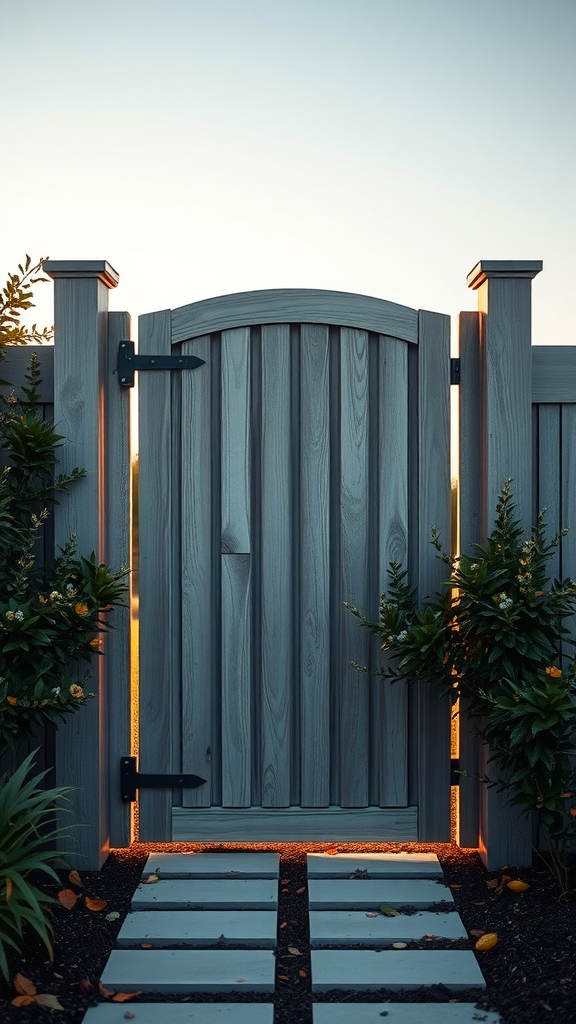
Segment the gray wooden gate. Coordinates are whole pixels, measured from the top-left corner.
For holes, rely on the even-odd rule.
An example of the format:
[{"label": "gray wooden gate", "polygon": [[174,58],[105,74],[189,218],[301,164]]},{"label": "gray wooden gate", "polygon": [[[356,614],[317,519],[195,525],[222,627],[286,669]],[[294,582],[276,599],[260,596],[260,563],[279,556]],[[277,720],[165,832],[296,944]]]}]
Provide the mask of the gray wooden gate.
[{"label": "gray wooden gate", "polygon": [[310,290],[277,290],[230,295],[140,317],[140,354],[192,353],[206,361],[198,370],[140,374],[140,769],[145,772],[192,771],[208,781],[197,790],[140,792],[140,835],[143,840],[448,840],[450,757],[448,707],[434,695],[414,688],[385,686],[352,668],[351,661],[373,665],[378,654],[342,604],[346,600],[375,615],[391,558],[405,562],[422,596],[441,583],[444,571],[428,541],[433,523],[448,541],[450,508],[449,437],[449,318],[358,295]]}]

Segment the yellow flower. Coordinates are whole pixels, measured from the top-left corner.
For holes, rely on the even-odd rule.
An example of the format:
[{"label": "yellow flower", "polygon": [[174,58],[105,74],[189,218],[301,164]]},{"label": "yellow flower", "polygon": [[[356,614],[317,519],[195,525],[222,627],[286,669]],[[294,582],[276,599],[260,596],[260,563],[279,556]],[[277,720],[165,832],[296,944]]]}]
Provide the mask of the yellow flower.
[{"label": "yellow flower", "polygon": [[39,601],[42,605],[46,605],[48,603],[48,599],[45,597],[41,595],[39,595]]},{"label": "yellow flower", "polygon": [[562,671],[560,668],[553,666],[548,666],[545,670],[548,675],[554,678],[558,678],[562,675]]},{"label": "yellow flower", "polygon": [[77,684],[72,684],[70,687],[70,693],[71,697],[76,698],[76,699],[81,698],[84,694],[82,687]]},{"label": "yellow flower", "polygon": [[17,698],[9,696],[8,695],[6,699],[11,705],[15,705],[17,702]]},{"label": "yellow flower", "polygon": [[75,611],[78,616],[83,617],[88,614],[88,607],[85,603],[79,602],[75,606]]}]

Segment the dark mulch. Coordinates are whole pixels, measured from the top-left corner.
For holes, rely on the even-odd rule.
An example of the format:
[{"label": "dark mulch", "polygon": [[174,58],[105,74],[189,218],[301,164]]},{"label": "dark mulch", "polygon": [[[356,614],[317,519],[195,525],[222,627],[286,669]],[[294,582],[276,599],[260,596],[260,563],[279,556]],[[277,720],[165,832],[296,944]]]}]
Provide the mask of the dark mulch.
[{"label": "dark mulch", "polygon": [[[522,873],[506,867],[505,874],[525,880],[532,886],[524,894],[514,894],[505,885],[500,893],[486,884],[490,879],[500,878],[503,872],[487,874],[475,852],[462,851],[454,845],[401,847],[388,844],[357,845],[339,844],[338,850],[436,850],[466,928],[498,933],[499,944],[488,953],[478,954],[488,990],[454,994],[438,985],[415,992],[364,992],[328,993],[317,996],[318,1001],[418,1002],[473,1001],[481,1008],[499,1011],[505,1024],[575,1024],[576,1008],[576,873],[572,880],[574,889],[570,895],[559,900],[554,884],[540,863]],[[57,907],[54,918],[56,940],[54,963],[48,963],[45,949],[31,937],[22,959],[12,958],[11,969],[32,980],[38,991],[55,994],[64,1008],[61,1012],[34,1005],[17,1008],[10,1004],[16,992],[0,981],[0,1019],[3,1024],[37,1024],[42,1021],[81,1022],[86,1009],[98,1001],[98,981],[137,884],[148,852],[167,848],[136,845],[129,851],[113,851],[99,873],[81,872],[85,887],[77,892],[108,901],[104,910],[91,912],[80,898],[72,910]],[[203,997],[197,994],[177,1001],[275,1001],[275,1024],[312,1024],[305,852],[325,849],[327,844],[291,845],[268,844],[235,848],[277,850],[281,856],[281,873],[276,992],[274,996],[245,993]],[[415,948],[474,948],[475,936],[468,941],[452,943],[433,941],[410,944]],[[125,1004],[137,1024],[139,1001],[173,1001],[169,997],[150,994]],[[223,844],[177,847],[184,850],[225,849]],[[119,911],[119,920],[106,922],[107,913]],[[66,871],[62,874],[63,886],[71,888]],[[444,889],[439,886],[439,902]]]}]

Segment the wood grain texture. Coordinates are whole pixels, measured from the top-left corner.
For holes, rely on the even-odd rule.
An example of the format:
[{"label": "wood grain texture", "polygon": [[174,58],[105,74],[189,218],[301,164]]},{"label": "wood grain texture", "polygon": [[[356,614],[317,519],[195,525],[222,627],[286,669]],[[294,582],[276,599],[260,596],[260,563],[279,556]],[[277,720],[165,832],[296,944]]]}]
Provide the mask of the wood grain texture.
[{"label": "wood grain texture", "polygon": [[[173,764],[172,735],[173,671],[172,632],[172,534],[179,529],[179,512],[172,503],[172,398],[170,372],[159,372],[139,375],[139,489],[140,591],[139,615],[140,771],[167,772],[178,769]],[[140,838],[166,842],[171,836],[171,791],[143,790],[140,794]],[[140,316],[138,351],[142,354],[165,354],[171,351],[170,310]]]},{"label": "wood grain texture", "polygon": [[250,439],[250,332],[247,327],[223,332],[222,337],[222,505],[222,553],[250,553]]},{"label": "wood grain texture", "polygon": [[254,324],[307,322],[312,323],[344,325],[391,335],[417,344],[417,312],[411,308],[377,298],[345,292],[309,289],[272,289],[237,293],[208,299],[173,310],[174,344],[202,334]]},{"label": "wood grain texture", "polygon": [[[450,507],[449,348],[449,317],[421,310],[419,316],[418,377],[419,399],[419,526],[418,530],[419,560],[418,594],[421,599],[441,588],[446,570],[429,541],[431,527],[435,526],[447,547],[450,542]],[[450,837],[450,712],[448,700],[438,701],[438,693],[418,683],[419,752],[419,835],[421,840],[448,841]]]},{"label": "wood grain texture", "polygon": [[532,403],[576,403],[576,346],[547,346],[532,346]]},{"label": "wood grain texture", "polygon": [[[79,552],[87,556],[94,550],[98,557],[104,549],[104,502],[100,474],[103,437],[100,420],[100,399],[106,362],[108,289],[95,277],[79,280],[57,280],[55,284],[54,411],[56,430],[70,440],[59,449],[59,472],[68,473],[78,465],[86,470],[86,478],[77,483],[55,508],[54,519],[55,545],[63,546],[72,533],[76,534]],[[105,688],[103,659],[95,659],[89,690],[97,695],[80,714],[74,716],[56,735],[56,784],[76,787],[70,795],[70,807],[76,820],[87,823],[91,827],[80,830],[78,852],[84,856],[86,867],[99,868],[106,854],[108,843],[107,798],[93,781],[102,777],[106,788],[107,769]]]},{"label": "wood grain texture", "polygon": [[[129,313],[113,312],[108,315],[108,362],[105,380],[105,415],[106,421],[105,444],[105,559],[114,570],[131,566],[131,513],[130,390],[119,386],[116,364],[119,341],[131,339],[131,323]],[[105,634],[103,647],[107,697],[108,751],[108,787],[102,779],[102,792],[110,802],[110,844],[114,847],[128,846],[132,840],[130,807],[121,800],[118,772],[119,759],[131,752],[131,693],[130,606],[126,597],[126,607],[114,609],[110,621],[114,628]]]},{"label": "wood grain texture", "polygon": [[301,509],[300,513],[301,557],[300,632],[301,636],[300,667],[301,691],[301,802],[304,807],[324,807],[329,805],[330,756],[329,742],[330,732],[330,466],[329,336],[328,327],[303,324],[301,332]]},{"label": "wood grain texture", "polygon": [[212,461],[220,457],[212,448],[212,399],[211,376],[214,372],[211,339],[209,335],[182,345],[182,355],[193,355],[205,360],[205,365],[191,372],[183,372],[181,379],[182,398],[181,465],[182,476],[181,499],[182,534],[181,541],[182,583],[182,743],[183,771],[194,773],[207,780],[206,784],[195,789],[183,791],[183,805],[191,807],[211,806],[213,794],[212,778],[215,752],[213,729],[213,703],[217,690],[215,655],[216,584],[212,571],[212,559],[214,501],[212,491]]},{"label": "wood grain texture", "polygon": [[256,806],[236,811],[217,807],[189,811],[182,808],[174,808],[172,834],[173,842],[216,842],[293,842],[296,835],[300,841],[319,842],[357,842],[360,835],[364,841],[404,842],[417,840],[417,808],[382,809],[378,807],[358,809],[345,809],[335,806],[324,808],[291,807],[274,811]]},{"label": "wood grain texture", "polygon": [[[340,334],[340,412],[341,416],[340,443],[341,486],[340,505],[340,556],[341,590],[343,598],[356,607],[367,609],[369,601],[369,430],[369,368],[367,332],[342,328]],[[368,632],[359,629],[355,620],[345,608],[340,608],[341,674],[340,691],[340,801],[343,807],[366,807],[369,803],[369,712],[370,678],[353,667],[353,662],[362,665],[369,663],[370,644]]]},{"label": "wood grain texture", "polygon": [[[379,593],[385,593],[388,588],[388,571],[391,560],[407,565],[408,553],[408,359],[407,345],[397,339],[379,336],[378,383],[379,406],[378,425],[378,563]],[[378,750],[378,774],[379,802],[381,806],[405,806],[408,802],[408,691],[405,685],[380,681],[379,694],[382,739]],[[378,650],[375,656],[380,660],[382,654]]]},{"label": "wood grain texture", "polygon": [[290,805],[293,664],[294,659],[292,622],[293,546],[291,513],[292,473],[292,446],[294,442],[291,420],[290,329],[288,324],[262,327],[261,531],[261,620],[262,624],[261,679],[262,805],[266,807],[286,807]]},{"label": "wood grain texture", "polygon": [[226,554],[221,557],[222,565],[222,803],[224,807],[249,807],[251,803],[251,767],[253,739],[251,697],[252,665],[251,624],[251,559],[249,554]]},{"label": "wood grain texture", "polygon": [[[548,536],[553,536],[562,529],[561,460],[561,405],[544,404],[538,408],[538,419],[537,436],[534,440],[538,454],[538,505],[533,514],[532,522],[536,523],[539,512],[546,507],[545,519],[548,526]],[[556,546],[548,563],[547,572],[558,578],[561,572],[560,559],[560,548]]]}]

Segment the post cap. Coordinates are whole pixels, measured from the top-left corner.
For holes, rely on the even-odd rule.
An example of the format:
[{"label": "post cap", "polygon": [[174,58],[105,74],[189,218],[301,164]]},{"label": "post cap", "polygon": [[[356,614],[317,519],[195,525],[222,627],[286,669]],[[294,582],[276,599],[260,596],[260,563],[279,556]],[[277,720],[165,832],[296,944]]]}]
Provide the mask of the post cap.
[{"label": "post cap", "polygon": [[467,286],[475,290],[483,284],[488,278],[534,278],[543,268],[543,260],[510,261],[504,260],[480,260],[467,276]]},{"label": "post cap", "polygon": [[117,287],[119,279],[119,274],[106,260],[85,260],[71,261],[49,260],[43,262],[43,271],[49,276],[54,279],[92,278],[96,277],[104,283],[109,289]]}]

